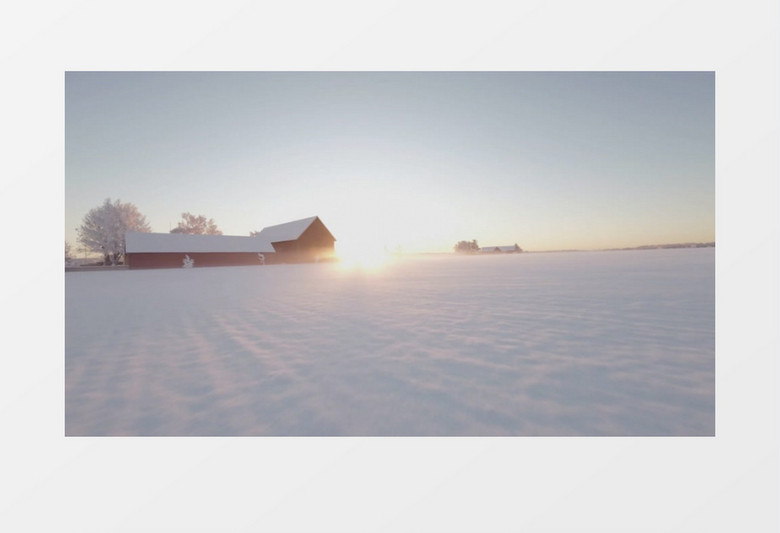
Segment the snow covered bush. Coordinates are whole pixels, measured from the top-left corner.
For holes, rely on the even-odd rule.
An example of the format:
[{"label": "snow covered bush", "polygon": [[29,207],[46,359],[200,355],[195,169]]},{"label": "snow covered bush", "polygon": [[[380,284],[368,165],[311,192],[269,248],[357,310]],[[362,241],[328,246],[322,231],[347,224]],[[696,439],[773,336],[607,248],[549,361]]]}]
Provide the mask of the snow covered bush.
[{"label": "snow covered bush", "polygon": [[184,259],[182,267],[185,268],[192,268],[194,265],[194,260],[192,259],[187,255],[186,254]]}]

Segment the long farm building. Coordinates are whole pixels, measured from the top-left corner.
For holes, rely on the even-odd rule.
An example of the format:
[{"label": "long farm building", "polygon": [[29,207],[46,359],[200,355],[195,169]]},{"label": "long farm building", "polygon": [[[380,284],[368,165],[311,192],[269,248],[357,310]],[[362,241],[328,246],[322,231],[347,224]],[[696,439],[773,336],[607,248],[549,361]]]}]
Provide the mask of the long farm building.
[{"label": "long farm building", "polygon": [[125,263],[130,269],[145,268],[174,268],[186,266],[230,266],[312,262],[328,260],[334,256],[336,240],[317,216],[265,228],[251,236],[198,235],[167,233],[152,233],[128,232],[125,236]]}]

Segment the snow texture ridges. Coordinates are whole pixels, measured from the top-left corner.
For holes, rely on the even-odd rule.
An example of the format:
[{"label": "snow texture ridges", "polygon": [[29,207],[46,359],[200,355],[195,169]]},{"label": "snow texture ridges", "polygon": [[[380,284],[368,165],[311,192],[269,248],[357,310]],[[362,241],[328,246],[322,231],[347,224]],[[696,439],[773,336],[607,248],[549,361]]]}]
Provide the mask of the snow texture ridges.
[{"label": "snow texture ridges", "polygon": [[106,272],[66,274],[65,423],[67,435],[713,435],[715,430],[715,257],[713,249],[404,258],[376,273],[342,269],[334,263],[209,269]]}]

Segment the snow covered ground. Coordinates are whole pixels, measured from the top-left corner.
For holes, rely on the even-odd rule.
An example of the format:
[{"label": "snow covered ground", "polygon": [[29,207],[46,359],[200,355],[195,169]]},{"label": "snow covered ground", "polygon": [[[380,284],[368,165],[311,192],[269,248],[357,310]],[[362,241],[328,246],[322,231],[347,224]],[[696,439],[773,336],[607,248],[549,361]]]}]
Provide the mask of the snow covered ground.
[{"label": "snow covered ground", "polygon": [[336,264],[67,273],[65,281],[65,429],[67,435],[626,435],[715,435],[715,249],[690,249],[471,256],[403,257],[377,270],[348,269]]}]

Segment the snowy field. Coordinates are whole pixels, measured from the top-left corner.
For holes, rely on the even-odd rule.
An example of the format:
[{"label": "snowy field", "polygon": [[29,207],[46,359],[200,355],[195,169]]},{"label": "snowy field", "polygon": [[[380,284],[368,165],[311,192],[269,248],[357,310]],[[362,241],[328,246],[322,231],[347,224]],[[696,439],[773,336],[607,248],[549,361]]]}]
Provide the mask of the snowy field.
[{"label": "snowy field", "polygon": [[376,270],[348,269],[335,264],[65,273],[65,429],[67,435],[337,435],[352,436],[633,435],[715,435],[715,248],[636,251],[551,253],[464,257],[405,257]]}]

